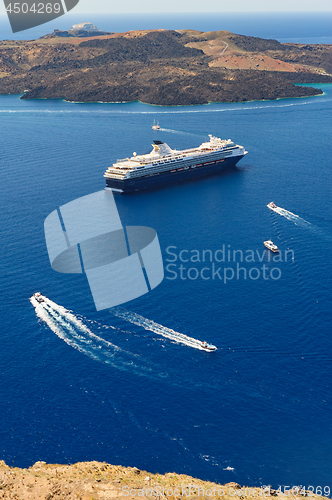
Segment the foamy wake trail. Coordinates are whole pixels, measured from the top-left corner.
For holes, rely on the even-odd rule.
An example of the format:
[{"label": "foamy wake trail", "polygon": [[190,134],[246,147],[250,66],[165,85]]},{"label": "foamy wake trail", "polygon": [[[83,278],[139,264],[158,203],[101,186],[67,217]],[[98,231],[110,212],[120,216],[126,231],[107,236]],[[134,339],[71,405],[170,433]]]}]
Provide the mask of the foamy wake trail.
[{"label": "foamy wake trail", "polygon": [[203,138],[205,138],[206,141],[206,137],[202,135],[188,132],[177,130],[169,129],[165,128],[161,128],[158,130],[165,132],[176,134],[184,135],[188,135]]},{"label": "foamy wake trail", "polygon": [[[103,339],[95,334],[78,318],[70,311],[46,298],[44,303],[39,303],[31,296],[30,301],[35,308],[36,314],[40,320],[46,323],[51,330],[61,339],[69,345],[91,358],[102,363],[109,364],[118,369],[128,371],[133,371],[140,375],[156,376],[156,371],[153,366],[149,367],[147,362],[140,360],[139,356],[124,350],[110,342]],[[163,378],[166,376],[158,372],[157,376]]]},{"label": "foamy wake trail", "polygon": [[273,210],[280,215],[293,222],[297,225],[308,229],[316,235],[317,235],[328,241],[332,241],[332,235],[315,225],[307,221],[295,214],[282,208],[278,207]]},{"label": "foamy wake trail", "polygon": [[274,209],[275,212],[298,225],[307,227],[311,225],[311,224],[297,215],[291,212],[280,207],[278,207]]},{"label": "foamy wake trail", "polygon": [[[328,101],[328,99],[324,99],[319,96],[314,101],[313,97],[310,97],[311,100],[284,104],[283,102],[275,101],[271,104],[244,106],[236,106],[231,108],[211,109],[207,106],[202,109],[170,110],[166,109],[160,112],[160,114],[183,114],[212,113],[235,112],[243,112],[243,110],[254,111],[258,109],[280,108],[284,108],[298,106],[316,105],[318,103],[324,103]],[[71,110],[67,109],[60,110],[40,109],[2,109],[0,113],[38,113],[59,114],[70,113],[81,114],[85,113],[112,114],[155,115],[155,110],[143,111],[125,111],[117,109],[111,110],[100,109],[92,110],[82,110],[75,109]],[[65,101],[70,104],[85,104],[81,102]]]},{"label": "foamy wake trail", "polygon": [[118,317],[126,320],[133,324],[141,327],[148,331],[151,331],[158,335],[165,337],[173,341],[196,349],[203,350],[201,346],[201,341],[190,337],[168,328],[135,313],[127,311],[112,309],[111,311],[114,315]]}]

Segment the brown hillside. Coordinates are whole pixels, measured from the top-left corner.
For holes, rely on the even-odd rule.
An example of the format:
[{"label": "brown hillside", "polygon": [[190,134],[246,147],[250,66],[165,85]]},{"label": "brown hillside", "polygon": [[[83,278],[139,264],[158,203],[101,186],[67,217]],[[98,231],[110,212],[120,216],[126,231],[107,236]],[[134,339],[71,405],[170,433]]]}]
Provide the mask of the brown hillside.
[{"label": "brown hillside", "polygon": [[25,469],[7,466],[4,461],[0,461],[0,498],[6,500],[106,500],[127,498],[131,499],[136,498],[159,500],[174,500],[182,498],[187,498],[191,500],[207,498],[230,500],[238,499],[247,500],[259,500],[278,497],[282,500],[302,500],[305,496],[315,500],[322,500],[326,497],[315,495],[308,491],[293,489],[292,494],[279,493],[274,490],[248,487],[232,482],[222,485],[175,473],[159,474],[152,474],[133,467],[128,468],[97,462],[86,462],[70,465],[48,464],[44,462],[36,462],[32,467]]},{"label": "brown hillside", "polygon": [[147,30],[85,38],[45,38],[31,42],[0,41],[0,93],[24,94],[23,99],[46,98],[62,98],[74,101],[100,101],[107,102],[139,100],[150,104],[171,105],[201,104],[211,102],[231,102],[314,95],[322,93],[319,89],[294,86],[293,83],[319,82],[332,82],[332,46],[320,45],[282,44],[276,41],[236,35],[226,31],[204,33],[191,30],[174,31],[158,30]]}]

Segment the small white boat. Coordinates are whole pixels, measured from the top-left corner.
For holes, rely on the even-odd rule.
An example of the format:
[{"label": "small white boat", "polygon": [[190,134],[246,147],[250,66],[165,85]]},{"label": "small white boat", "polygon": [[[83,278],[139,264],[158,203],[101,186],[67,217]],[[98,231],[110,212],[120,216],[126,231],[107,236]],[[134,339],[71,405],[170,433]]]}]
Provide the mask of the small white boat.
[{"label": "small white boat", "polygon": [[211,344],[209,344],[205,341],[204,340],[201,344],[201,348],[207,351],[208,352],[216,351],[217,349],[217,347]]},{"label": "small white boat", "polygon": [[159,122],[158,121],[156,125],[155,119],[152,126],[153,131],[154,130],[160,130]]},{"label": "small white boat", "polygon": [[268,208],[272,210],[277,210],[275,209],[279,208],[274,202],[270,202],[267,206]]},{"label": "small white boat", "polygon": [[33,296],[37,301],[37,302],[41,303],[45,301],[42,295],[38,292],[33,295]]},{"label": "small white boat", "polygon": [[268,241],[264,241],[264,243],[265,247],[272,251],[273,252],[279,252],[279,250],[277,246],[278,245],[276,245],[271,241],[273,240],[266,240]]}]

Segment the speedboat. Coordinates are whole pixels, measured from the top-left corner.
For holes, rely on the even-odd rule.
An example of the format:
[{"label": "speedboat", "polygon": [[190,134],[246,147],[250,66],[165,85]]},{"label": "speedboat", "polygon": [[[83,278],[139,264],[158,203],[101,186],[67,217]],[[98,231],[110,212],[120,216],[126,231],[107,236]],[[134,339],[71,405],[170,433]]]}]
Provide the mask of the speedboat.
[{"label": "speedboat", "polygon": [[273,202],[271,202],[266,206],[272,210],[274,210],[278,208],[276,204]]},{"label": "speedboat", "polygon": [[204,340],[201,344],[201,348],[207,351],[207,352],[211,352],[217,350],[217,347],[211,344],[209,344],[205,341]]},{"label": "speedboat", "polygon": [[152,126],[151,126],[153,130],[160,130],[159,122],[158,121],[156,125],[155,121],[155,119]]},{"label": "speedboat", "polygon": [[276,245],[271,241],[273,240],[266,240],[268,241],[264,241],[264,243],[265,247],[272,251],[273,252],[279,252],[279,250],[277,246],[278,245]]},{"label": "speedboat", "polygon": [[41,303],[45,301],[42,295],[38,292],[33,295],[33,296],[37,301],[37,302]]}]

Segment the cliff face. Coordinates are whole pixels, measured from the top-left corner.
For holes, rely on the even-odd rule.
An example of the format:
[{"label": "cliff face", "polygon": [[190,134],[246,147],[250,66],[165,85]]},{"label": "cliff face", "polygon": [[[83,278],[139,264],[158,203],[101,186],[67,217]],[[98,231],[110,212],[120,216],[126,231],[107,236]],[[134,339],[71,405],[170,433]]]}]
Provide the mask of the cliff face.
[{"label": "cliff face", "polygon": [[[86,462],[69,465],[47,464],[43,462],[37,462],[28,469],[11,468],[6,465],[4,461],[0,461],[0,498],[8,500],[104,500],[128,498],[157,499],[175,500],[180,498],[201,499],[205,498],[229,500],[239,499],[246,500],[260,500],[278,496],[282,500],[289,500],[290,494],[280,493],[274,490],[246,487],[233,482],[222,485],[174,473],[160,474],[151,474],[136,468],[118,466],[97,462]],[[306,496],[314,500],[322,500],[326,498],[303,491],[299,495],[295,489],[291,497],[295,500],[302,500]]]},{"label": "cliff face", "polygon": [[53,38],[27,42],[0,42],[0,93],[22,93],[27,90],[22,98],[26,99],[41,98],[62,98],[75,101],[99,101],[110,102],[139,100],[150,104],[173,105],[203,104],[209,102],[231,102],[315,95],[323,92],[317,89],[294,86],[293,83],[314,82],[332,82],[332,46],[318,45],[282,44],[276,41],[242,36],[223,31],[204,33],[189,30],[179,31],[154,30],[133,32],[88,38]]}]

